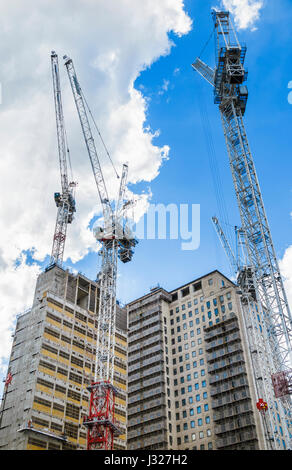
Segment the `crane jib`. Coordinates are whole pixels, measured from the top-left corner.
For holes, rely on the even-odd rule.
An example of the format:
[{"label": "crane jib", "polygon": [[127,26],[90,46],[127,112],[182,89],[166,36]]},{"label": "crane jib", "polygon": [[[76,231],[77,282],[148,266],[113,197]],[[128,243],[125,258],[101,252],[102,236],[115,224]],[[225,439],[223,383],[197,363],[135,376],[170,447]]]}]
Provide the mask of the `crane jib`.
[{"label": "crane jib", "polygon": [[75,85],[75,89],[79,96],[80,95],[81,97],[81,89],[77,79],[76,75],[73,75],[72,77]]}]

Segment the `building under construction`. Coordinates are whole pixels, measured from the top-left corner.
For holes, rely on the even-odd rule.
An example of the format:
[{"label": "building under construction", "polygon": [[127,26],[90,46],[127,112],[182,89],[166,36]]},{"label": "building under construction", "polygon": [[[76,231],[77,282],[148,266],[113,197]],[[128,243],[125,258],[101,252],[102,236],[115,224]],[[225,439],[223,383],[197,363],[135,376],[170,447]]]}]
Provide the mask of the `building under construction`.
[{"label": "building under construction", "polygon": [[90,124],[91,117],[106,156],[111,159],[83,93],[71,58],[63,56],[97,188],[98,202],[102,205],[103,225],[96,227],[95,236],[100,245],[101,267],[97,281],[91,281],[81,274],[75,275],[62,268],[67,226],[74,220],[76,182],[69,182],[67,171],[68,148],[63,115],[57,53],[52,52],[51,57],[62,191],[54,194],[58,212],[49,267],[38,277],[32,309],[18,316],[1,407],[0,422],[0,449],[57,450],[75,449],[102,450],[122,449],[237,450],[277,450],[292,449],[291,416],[292,373],[291,368],[292,319],[283,283],[243,120],[248,98],[245,63],[246,47],[239,42],[229,13],[212,10],[216,49],[216,65],[213,70],[198,57],[192,67],[213,87],[214,101],[219,107],[242,226],[237,229],[238,253],[235,257],[216,216],[213,222],[236,275],[236,285],[217,270],[169,292],[159,286],[122,308],[116,303],[116,290],[118,259],[124,263],[131,261],[137,241],[128,226],[127,208],[135,204],[126,191],[128,166],[124,163],[116,205],[109,197]]},{"label": "building under construction", "polygon": [[[32,309],[17,317],[9,368],[13,380],[4,393],[2,406],[0,434],[0,449],[44,450],[87,449],[87,428],[82,424],[88,412],[90,394],[87,388],[93,380],[96,357],[99,287],[96,282],[91,281],[81,274],[73,275],[56,265],[38,277]],[[116,392],[115,410],[116,424],[122,433],[114,439],[114,449],[126,449],[126,441],[127,334],[126,311],[117,307],[115,342],[114,381]]]},{"label": "building under construction", "polygon": [[[114,385],[116,390],[115,407],[116,427],[123,433],[114,438],[114,449],[144,450],[269,450],[277,448],[285,449],[289,447],[290,415],[280,416],[278,400],[267,404],[276,417],[277,430],[270,436],[263,425],[263,416],[257,407],[258,398],[238,286],[216,270],[170,292],[158,286],[145,295],[133,301],[124,308],[117,307]],[[4,395],[0,432],[0,449],[54,450],[79,449],[87,449],[87,430],[83,423],[88,414],[90,394],[87,388],[91,383],[94,374],[97,333],[99,286],[82,275],[74,275],[56,266],[39,275],[32,309],[18,317],[8,369],[13,378]]]}]

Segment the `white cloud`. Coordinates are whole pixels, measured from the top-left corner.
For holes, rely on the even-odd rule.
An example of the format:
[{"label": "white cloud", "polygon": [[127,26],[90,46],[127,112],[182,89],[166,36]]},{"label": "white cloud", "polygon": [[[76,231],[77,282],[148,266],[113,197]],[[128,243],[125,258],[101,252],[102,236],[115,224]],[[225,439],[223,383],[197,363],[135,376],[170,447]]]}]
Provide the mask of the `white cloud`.
[{"label": "white cloud", "polygon": [[[69,226],[65,254],[75,262],[96,246],[94,240],[87,227],[98,206],[98,197],[68,81],[62,63],[63,54],[72,55],[79,79],[116,166],[120,172],[123,161],[129,162],[129,180],[133,183],[141,181],[151,182],[158,174],[163,160],[168,158],[169,150],[167,143],[161,147],[154,144],[158,131],[146,128],[147,112],[147,101],[140,90],[134,88],[135,79],[158,58],[169,53],[172,45],[167,33],[171,31],[180,36],[189,32],[192,23],[185,12],[183,0],[145,0],[141,2],[134,0],[74,0],[70,2],[63,0],[17,0],[13,2],[2,2],[0,6],[0,79],[2,83],[3,101],[0,107],[0,135],[1,147],[0,170],[0,187],[1,195],[0,216],[2,227],[0,234],[0,357],[7,357],[10,341],[9,333],[15,314],[31,304],[38,267],[26,265],[24,255],[17,270],[13,264],[22,251],[35,248],[35,258],[41,260],[50,253],[56,213],[52,193],[60,189],[49,52],[54,49],[59,54],[66,126],[75,178],[78,182],[76,220]],[[101,159],[111,197],[117,193],[118,183],[109,162],[102,155]],[[146,208],[149,196],[145,192],[141,197],[139,212]]]},{"label": "white cloud", "polygon": [[163,79],[163,82],[159,91],[158,92],[159,95],[162,95],[167,92],[169,87],[170,81],[166,79]]},{"label": "white cloud", "polygon": [[255,29],[255,22],[259,19],[261,10],[263,6],[264,2],[263,0],[222,0],[222,3],[225,9],[230,11],[234,15],[235,19],[235,24],[238,29],[246,29],[248,28]]}]

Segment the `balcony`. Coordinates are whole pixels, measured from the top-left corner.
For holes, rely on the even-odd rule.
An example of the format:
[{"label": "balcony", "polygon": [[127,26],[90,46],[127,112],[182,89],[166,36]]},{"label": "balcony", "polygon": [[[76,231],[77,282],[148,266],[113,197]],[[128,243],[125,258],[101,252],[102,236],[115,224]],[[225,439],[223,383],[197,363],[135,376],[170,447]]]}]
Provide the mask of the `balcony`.
[{"label": "balcony", "polygon": [[212,387],[210,395],[212,396],[210,397],[215,397],[216,395],[220,395],[238,390],[242,388],[244,388],[248,387],[248,383],[246,379],[243,384],[238,381],[229,383],[228,382],[221,386],[216,387]]},{"label": "balcony", "polygon": [[248,415],[244,417],[241,417],[239,420],[237,416],[235,420],[233,420],[220,425],[216,425],[214,429],[215,434],[218,435],[234,431],[238,431],[245,428],[255,426],[254,418],[253,420],[252,415]]},{"label": "balcony", "polygon": [[243,401],[251,398],[249,393],[239,394],[238,391],[235,399],[234,394],[232,394],[228,395],[222,398],[219,398],[212,401],[212,408],[214,409],[222,407],[226,405],[234,405],[235,403]]},{"label": "balcony", "polygon": [[214,422],[226,421],[226,420],[237,417],[237,418],[240,417],[253,413],[252,407],[250,402],[246,408],[246,404],[241,404],[236,406],[236,408],[231,406],[222,410],[218,410],[213,412],[213,418]]},{"label": "balcony", "polygon": [[210,385],[211,385],[227,381],[235,377],[242,376],[246,376],[246,372],[244,367],[240,366],[242,367],[233,368],[233,372],[230,371],[232,370],[229,370],[225,372],[220,372],[219,374],[210,376],[209,381]]},{"label": "balcony", "polygon": [[238,433],[239,434],[234,434],[233,436],[229,436],[224,438],[219,438],[216,443],[218,451],[222,448],[225,448],[250,441],[254,441],[257,440],[257,437],[255,429],[254,431]]}]

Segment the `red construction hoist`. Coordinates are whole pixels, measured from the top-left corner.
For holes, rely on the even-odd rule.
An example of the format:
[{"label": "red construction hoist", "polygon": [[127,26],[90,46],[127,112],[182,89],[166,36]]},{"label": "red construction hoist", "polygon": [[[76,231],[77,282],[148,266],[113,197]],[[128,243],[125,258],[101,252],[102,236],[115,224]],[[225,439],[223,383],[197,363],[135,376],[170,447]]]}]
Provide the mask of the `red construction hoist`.
[{"label": "red construction hoist", "polygon": [[94,382],[88,387],[91,395],[90,400],[89,414],[83,422],[88,428],[88,437],[87,450],[113,450],[114,436],[121,434],[115,422],[115,401],[116,389],[114,385],[115,324],[116,314],[116,295],[117,261],[118,257],[124,263],[131,261],[137,241],[133,235],[127,224],[126,210],[132,205],[133,201],[126,201],[125,196],[128,166],[124,163],[120,184],[118,198],[116,204],[110,202],[99,159],[88,118],[87,111],[92,119],[98,135],[101,149],[112,161],[82,91],[71,59],[64,55],[65,63],[81,125],[84,137],[99,195],[103,213],[103,224],[94,228],[96,240],[102,244],[99,253],[102,257],[101,268],[98,278],[100,291],[95,372]]}]

